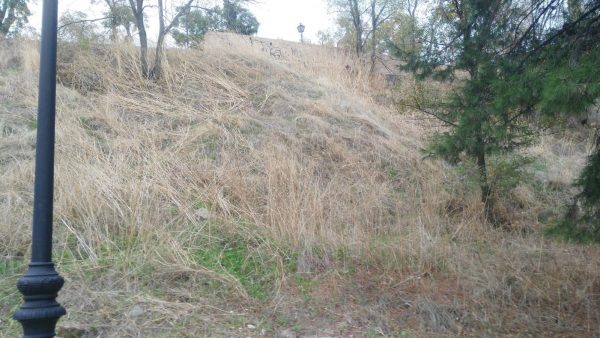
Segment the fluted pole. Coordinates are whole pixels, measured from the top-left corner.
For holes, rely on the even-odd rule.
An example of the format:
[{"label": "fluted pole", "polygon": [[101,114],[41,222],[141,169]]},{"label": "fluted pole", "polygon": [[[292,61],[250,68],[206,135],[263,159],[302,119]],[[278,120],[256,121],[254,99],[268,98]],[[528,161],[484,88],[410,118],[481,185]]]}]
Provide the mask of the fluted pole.
[{"label": "fluted pole", "polygon": [[55,327],[60,317],[66,314],[66,310],[56,301],[57,294],[64,284],[64,280],[56,271],[52,262],[53,183],[54,175],[54,164],[56,79],[58,0],[44,0],[43,5],[42,33],[41,38],[39,84],[37,130],[35,172],[34,200],[31,261],[27,273],[18,281],[17,286],[19,290],[23,295],[24,303],[14,315],[14,319],[22,323],[25,338],[50,338],[55,336]]}]

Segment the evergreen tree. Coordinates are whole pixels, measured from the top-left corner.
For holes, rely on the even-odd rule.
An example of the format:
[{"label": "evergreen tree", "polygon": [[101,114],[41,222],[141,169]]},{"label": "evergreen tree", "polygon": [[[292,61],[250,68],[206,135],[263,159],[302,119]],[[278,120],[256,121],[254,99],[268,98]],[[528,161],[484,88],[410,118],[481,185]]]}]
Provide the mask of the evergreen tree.
[{"label": "evergreen tree", "polygon": [[[569,116],[585,117],[591,107],[599,102],[600,94],[600,2],[568,0],[569,9],[560,27],[550,30],[539,39],[539,43],[525,53],[522,63],[526,75],[511,82],[512,87],[519,86],[523,78],[536,78],[535,84],[522,94],[528,94],[528,105],[535,105],[542,121],[552,121]],[[578,237],[591,237],[600,242],[600,136],[597,132],[592,152],[588,159],[587,164],[574,184],[581,189],[567,215],[568,219],[563,225],[569,233]],[[582,201],[583,215],[578,215],[578,201]],[[576,223],[591,225],[591,227],[577,227]]]},{"label": "evergreen tree", "polygon": [[[443,2],[435,11],[437,18],[441,18],[438,29],[445,33],[432,41],[426,41],[420,53],[415,55],[410,67],[420,78],[432,76],[439,78],[454,79],[457,74],[465,74],[466,78],[454,84],[455,89],[451,95],[437,104],[430,104],[418,100],[413,103],[414,107],[442,121],[447,127],[446,131],[436,134],[427,151],[432,156],[439,156],[453,163],[466,160],[475,162],[478,168],[481,193],[481,198],[487,219],[494,222],[498,221],[494,209],[494,190],[488,173],[489,159],[491,155],[507,153],[532,142],[535,135],[524,118],[523,109],[509,109],[497,98],[504,88],[502,84],[512,73],[504,52],[514,43],[515,29],[514,23],[518,21],[520,12],[509,0],[457,0]],[[427,43],[435,45],[427,47]]]},{"label": "evergreen tree", "polygon": [[[589,110],[600,99],[600,2],[579,0],[532,1],[531,8],[522,12],[527,13],[520,22],[529,21],[530,25],[518,31],[516,43],[510,45],[507,52],[503,54],[503,61],[506,77],[496,82],[494,104],[506,111],[520,111],[523,116],[527,116],[529,123],[544,127],[553,126],[569,117],[578,117],[584,120]],[[600,135],[597,135],[593,150],[584,169],[574,184],[581,189],[567,212],[567,218],[559,230],[573,237],[600,240]],[[580,215],[579,200],[582,204],[584,214]]]}]

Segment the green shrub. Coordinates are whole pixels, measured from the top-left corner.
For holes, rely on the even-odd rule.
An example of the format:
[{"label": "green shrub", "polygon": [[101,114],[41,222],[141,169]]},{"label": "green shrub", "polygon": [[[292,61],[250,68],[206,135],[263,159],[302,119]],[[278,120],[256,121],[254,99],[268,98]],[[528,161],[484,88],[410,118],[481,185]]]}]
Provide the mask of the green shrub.
[{"label": "green shrub", "polygon": [[545,233],[549,236],[553,236],[562,238],[567,241],[584,244],[593,243],[600,243],[600,219],[593,220],[588,218],[584,218],[576,221],[562,220],[546,229]]}]

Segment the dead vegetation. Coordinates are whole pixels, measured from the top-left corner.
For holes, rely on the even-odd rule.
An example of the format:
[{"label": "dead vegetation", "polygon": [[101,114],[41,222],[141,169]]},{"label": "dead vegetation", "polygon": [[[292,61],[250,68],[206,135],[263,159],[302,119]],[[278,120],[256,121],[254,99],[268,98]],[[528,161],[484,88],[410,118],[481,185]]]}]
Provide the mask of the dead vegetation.
[{"label": "dead vegetation", "polygon": [[[278,42],[282,57],[274,57],[240,36],[222,34],[209,36],[202,50],[170,50],[162,82],[154,83],[139,76],[136,49],[121,44],[81,50],[62,48],[58,100],[55,229],[55,260],[67,283],[59,299],[70,311],[61,323],[65,333],[110,336],[301,336],[305,335],[358,336],[599,336],[600,248],[574,245],[544,238],[537,216],[548,209],[555,211],[569,195],[569,183],[586,155],[580,141],[548,137],[530,151],[544,164],[531,168],[535,179],[514,189],[510,213],[516,230],[496,229],[483,223],[477,190],[469,184],[469,167],[461,170],[422,157],[422,149],[433,125],[413,111],[398,112],[376,96],[386,91],[383,79],[373,79],[350,57],[331,49]],[[18,330],[17,323],[6,319],[20,302],[13,286],[26,261],[31,213],[36,89],[36,53],[32,44],[26,43],[0,50],[0,60],[15,54],[19,64],[0,62],[0,313],[0,335],[13,336]],[[410,80],[404,79],[396,95],[410,95]],[[557,144],[570,146],[568,151],[553,151]]]}]

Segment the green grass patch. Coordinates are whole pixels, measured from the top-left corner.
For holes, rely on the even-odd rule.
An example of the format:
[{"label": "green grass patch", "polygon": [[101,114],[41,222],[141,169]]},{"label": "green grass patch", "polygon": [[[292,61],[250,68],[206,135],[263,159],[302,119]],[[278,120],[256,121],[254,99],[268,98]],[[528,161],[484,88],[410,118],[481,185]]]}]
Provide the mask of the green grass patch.
[{"label": "green grass patch", "polygon": [[539,172],[547,172],[548,170],[548,163],[544,160],[540,158],[532,158],[530,165],[533,170]]},{"label": "green grass patch", "polygon": [[199,264],[217,273],[229,275],[235,277],[245,289],[249,295],[260,300],[264,300],[268,298],[270,292],[273,288],[278,275],[278,268],[273,256],[264,250],[260,246],[256,247],[245,241],[238,239],[215,241],[201,247],[203,248],[197,251],[193,254],[194,261]]},{"label": "green grass patch", "polygon": [[0,258],[0,276],[6,277],[11,276],[17,274],[23,273],[26,265],[24,261],[20,259],[10,259]]},{"label": "green grass patch", "polygon": [[9,259],[0,257],[0,317],[3,317],[3,323],[0,327],[0,337],[15,337],[19,336],[21,327],[19,323],[13,320],[9,319],[12,315],[19,307],[22,302],[21,296],[16,287],[17,280],[27,271],[27,263],[22,259]]},{"label": "green grass patch", "polygon": [[396,181],[400,178],[400,174],[398,170],[392,164],[386,163],[385,165],[384,163],[383,169],[385,173],[387,178],[391,181]]},{"label": "green grass patch", "polygon": [[312,298],[312,290],[314,282],[313,279],[310,278],[306,276],[299,274],[295,274],[294,277],[294,281],[300,292],[304,301],[309,302]]},{"label": "green grass patch", "polygon": [[195,210],[200,209],[206,209],[210,210],[212,206],[213,205],[209,202],[201,200],[196,200],[193,205],[193,207]]}]

